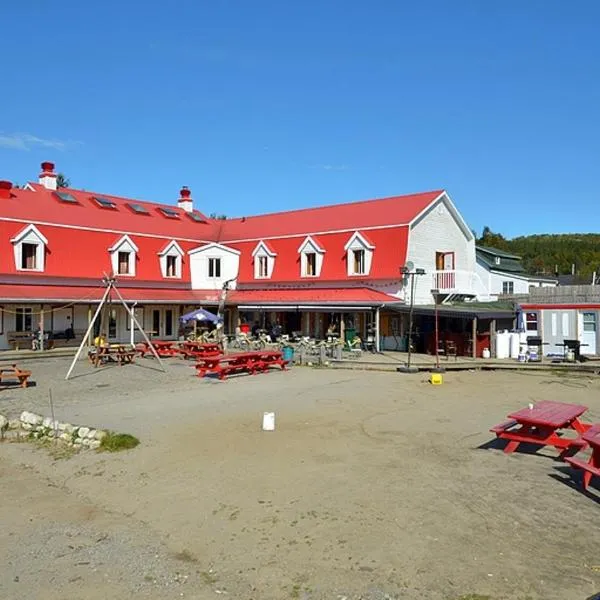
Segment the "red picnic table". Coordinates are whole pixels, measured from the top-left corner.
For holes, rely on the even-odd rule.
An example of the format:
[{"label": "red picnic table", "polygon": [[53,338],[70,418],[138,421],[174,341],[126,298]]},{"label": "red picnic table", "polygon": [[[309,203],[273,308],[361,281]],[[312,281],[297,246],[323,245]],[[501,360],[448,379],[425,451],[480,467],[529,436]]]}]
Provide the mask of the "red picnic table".
[{"label": "red picnic table", "polygon": [[182,343],[178,352],[185,358],[202,358],[206,356],[216,356],[222,354],[221,348],[218,343],[188,342],[190,341]]},{"label": "red picnic table", "polygon": [[[178,350],[175,346],[175,341],[152,340],[151,343],[159,357],[164,358],[172,357],[178,355]],[[150,346],[147,342],[141,342],[137,348],[141,356],[143,357],[147,354],[152,354]]]},{"label": "red picnic table", "polygon": [[288,361],[284,360],[282,352],[276,351],[255,351],[224,355],[199,357],[196,366],[198,376],[203,377],[209,373],[217,374],[220,380],[225,379],[226,375],[233,373],[244,373],[255,374],[258,372],[267,372],[270,366],[280,366],[282,370],[286,370],[286,365]]},{"label": "red picnic table", "polygon": [[600,423],[591,426],[581,437],[583,441],[589,444],[592,454],[587,462],[577,457],[567,457],[565,460],[575,468],[583,470],[583,487],[586,491],[591,481],[592,476],[600,477]]},{"label": "red picnic table", "polygon": [[[530,408],[525,408],[508,415],[510,420],[495,426],[490,431],[494,432],[498,438],[508,440],[508,443],[504,449],[504,453],[512,453],[517,449],[520,443],[528,443],[543,446],[553,446],[561,451],[560,457],[562,458],[571,450],[587,446],[580,436],[588,430],[591,425],[580,422],[579,418],[588,408],[582,405],[550,401],[540,401]],[[572,429],[580,435],[576,438],[561,437],[560,429]]]}]

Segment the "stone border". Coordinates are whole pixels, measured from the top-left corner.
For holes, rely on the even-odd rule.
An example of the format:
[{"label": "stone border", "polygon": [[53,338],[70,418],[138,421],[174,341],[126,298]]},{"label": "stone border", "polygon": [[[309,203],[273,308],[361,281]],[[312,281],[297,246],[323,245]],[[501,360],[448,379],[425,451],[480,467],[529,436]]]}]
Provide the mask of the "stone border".
[{"label": "stone border", "polygon": [[27,411],[23,411],[18,419],[10,419],[0,414],[0,440],[9,439],[24,440],[24,439],[44,441],[49,440],[55,440],[75,449],[86,449],[95,450],[99,449],[102,441],[109,433],[105,430],[64,423]]}]

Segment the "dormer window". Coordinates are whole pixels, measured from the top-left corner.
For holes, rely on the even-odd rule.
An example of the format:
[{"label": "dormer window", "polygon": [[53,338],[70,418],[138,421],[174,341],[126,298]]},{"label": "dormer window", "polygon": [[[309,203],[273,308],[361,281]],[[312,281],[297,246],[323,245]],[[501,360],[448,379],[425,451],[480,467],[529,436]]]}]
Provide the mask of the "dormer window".
[{"label": "dormer window", "polygon": [[177,242],[173,240],[159,253],[159,257],[162,276],[166,278],[175,278],[180,279],[182,276],[182,265],[183,251]]},{"label": "dormer window", "polygon": [[208,257],[208,277],[212,279],[221,277],[221,257]]},{"label": "dormer window", "polygon": [[112,272],[122,276],[135,276],[136,270],[136,260],[138,251],[137,247],[127,234],[118,240],[113,246],[108,249],[111,256]]},{"label": "dormer window", "polygon": [[348,276],[362,276],[370,274],[373,254],[375,247],[365,235],[357,231],[351,237],[345,245],[345,249],[347,253],[347,272]]},{"label": "dormer window", "polygon": [[261,241],[256,246],[252,254],[254,261],[254,275],[255,279],[268,279],[272,277],[276,254],[265,241]]},{"label": "dormer window", "polygon": [[11,240],[14,250],[15,268],[19,271],[26,271],[43,272],[45,267],[45,251],[48,241],[34,225],[29,225]]},{"label": "dormer window", "polygon": [[308,236],[301,245],[298,250],[300,254],[300,261],[301,277],[319,277],[321,273],[325,250],[314,237]]}]

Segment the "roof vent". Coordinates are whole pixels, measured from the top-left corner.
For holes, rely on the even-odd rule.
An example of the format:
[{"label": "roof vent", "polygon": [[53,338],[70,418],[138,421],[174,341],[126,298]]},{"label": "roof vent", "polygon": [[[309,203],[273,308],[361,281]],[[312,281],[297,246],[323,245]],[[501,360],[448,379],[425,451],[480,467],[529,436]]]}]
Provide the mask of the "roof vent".
[{"label": "roof vent", "polygon": [[187,212],[193,212],[193,201],[191,197],[191,192],[187,186],[183,186],[180,191],[180,197],[178,200],[178,207],[183,210]]},{"label": "roof vent", "polygon": [[3,199],[10,199],[11,196],[12,184],[10,181],[2,180],[0,180],[0,198]]},{"label": "roof vent", "polygon": [[57,190],[57,176],[54,172],[55,165],[51,162],[41,162],[41,167],[42,171],[39,176],[39,184],[43,185],[46,189],[53,190]]}]

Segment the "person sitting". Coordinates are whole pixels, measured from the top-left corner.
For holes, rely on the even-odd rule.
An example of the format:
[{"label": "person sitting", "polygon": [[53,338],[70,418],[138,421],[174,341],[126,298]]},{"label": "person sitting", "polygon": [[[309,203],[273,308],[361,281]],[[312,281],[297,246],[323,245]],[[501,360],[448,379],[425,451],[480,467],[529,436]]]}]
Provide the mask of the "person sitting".
[{"label": "person sitting", "polygon": [[97,348],[105,347],[109,345],[106,338],[106,334],[102,331],[94,340],[94,346]]}]

